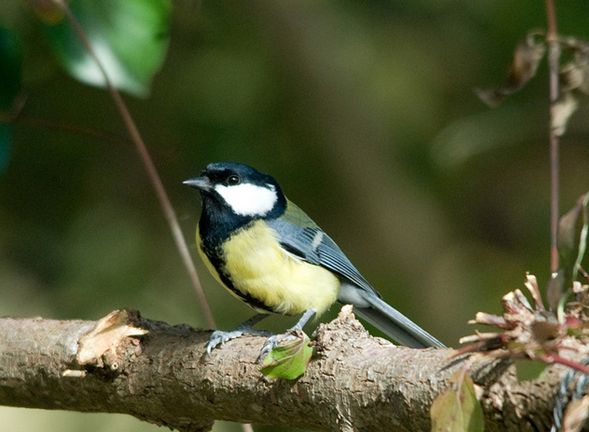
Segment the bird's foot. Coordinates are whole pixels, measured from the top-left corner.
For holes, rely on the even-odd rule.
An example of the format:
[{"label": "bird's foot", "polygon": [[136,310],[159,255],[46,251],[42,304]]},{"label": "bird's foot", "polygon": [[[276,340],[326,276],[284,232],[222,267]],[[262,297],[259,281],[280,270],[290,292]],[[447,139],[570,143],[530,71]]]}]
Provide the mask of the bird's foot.
[{"label": "bird's foot", "polygon": [[246,334],[250,335],[261,336],[268,336],[272,334],[268,331],[262,330],[257,330],[250,327],[240,327],[236,329],[231,331],[225,331],[217,330],[212,333],[206,347],[206,351],[207,355],[210,355],[213,349],[223,345],[227,342],[234,339],[238,338]]},{"label": "bird's foot", "polygon": [[286,333],[273,335],[268,338],[264,344],[261,350],[258,358],[258,362],[262,362],[267,355],[275,348],[280,345],[283,345],[301,338],[302,337],[301,333],[302,333],[301,329],[297,327],[287,330]]}]

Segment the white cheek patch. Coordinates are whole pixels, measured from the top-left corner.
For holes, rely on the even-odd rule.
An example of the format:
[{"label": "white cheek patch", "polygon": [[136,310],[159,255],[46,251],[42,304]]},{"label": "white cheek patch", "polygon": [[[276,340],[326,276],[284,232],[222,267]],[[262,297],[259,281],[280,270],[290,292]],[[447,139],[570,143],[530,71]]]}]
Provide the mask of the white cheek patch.
[{"label": "white cheek patch", "polygon": [[278,199],[277,194],[273,185],[267,184],[264,187],[245,183],[232,186],[216,185],[215,190],[225,201],[232,209],[237,214],[243,216],[263,216],[271,211]]}]

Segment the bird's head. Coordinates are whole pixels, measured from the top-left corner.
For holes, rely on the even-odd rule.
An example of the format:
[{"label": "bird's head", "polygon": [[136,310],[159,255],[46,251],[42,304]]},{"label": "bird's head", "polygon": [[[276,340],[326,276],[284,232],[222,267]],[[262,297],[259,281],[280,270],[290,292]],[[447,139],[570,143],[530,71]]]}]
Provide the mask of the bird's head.
[{"label": "bird's head", "polygon": [[282,192],[280,187],[274,178],[244,164],[228,162],[216,162],[208,165],[198,177],[184,181],[183,183],[199,190],[202,196],[204,208],[211,207],[218,211],[228,211],[238,216],[252,219],[277,217],[283,212],[286,205],[286,199]]}]

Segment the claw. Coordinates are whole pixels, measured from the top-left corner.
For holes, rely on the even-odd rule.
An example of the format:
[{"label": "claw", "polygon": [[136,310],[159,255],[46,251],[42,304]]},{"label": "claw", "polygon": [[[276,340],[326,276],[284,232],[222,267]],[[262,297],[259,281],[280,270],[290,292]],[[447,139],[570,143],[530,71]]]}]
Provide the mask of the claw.
[{"label": "claw", "polygon": [[264,359],[273,349],[282,344],[298,339],[301,336],[297,333],[301,331],[297,329],[293,331],[292,329],[283,334],[274,335],[268,338],[264,344],[262,348],[258,357],[258,362],[262,362]]},{"label": "claw", "polygon": [[237,338],[241,336],[245,333],[246,330],[238,329],[231,331],[222,331],[218,330],[213,332],[207,344],[206,349],[207,355],[211,354],[212,350],[219,346],[223,345],[227,342],[233,339]]},{"label": "claw", "polygon": [[206,352],[209,356],[213,350],[218,347],[223,345],[227,342],[234,339],[238,338],[246,334],[257,336],[268,336],[272,334],[269,331],[252,329],[253,328],[246,327],[240,328],[230,331],[225,331],[217,330],[212,333],[208,342],[206,346]]}]

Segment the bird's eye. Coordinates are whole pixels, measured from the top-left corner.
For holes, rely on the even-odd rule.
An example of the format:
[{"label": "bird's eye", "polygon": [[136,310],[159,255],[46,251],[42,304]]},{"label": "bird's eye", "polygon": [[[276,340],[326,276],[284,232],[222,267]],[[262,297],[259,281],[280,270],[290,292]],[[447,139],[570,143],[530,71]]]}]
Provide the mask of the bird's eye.
[{"label": "bird's eye", "polygon": [[240,183],[240,179],[239,176],[235,175],[231,175],[227,178],[226,183],[230,186],[237,185]]}]

